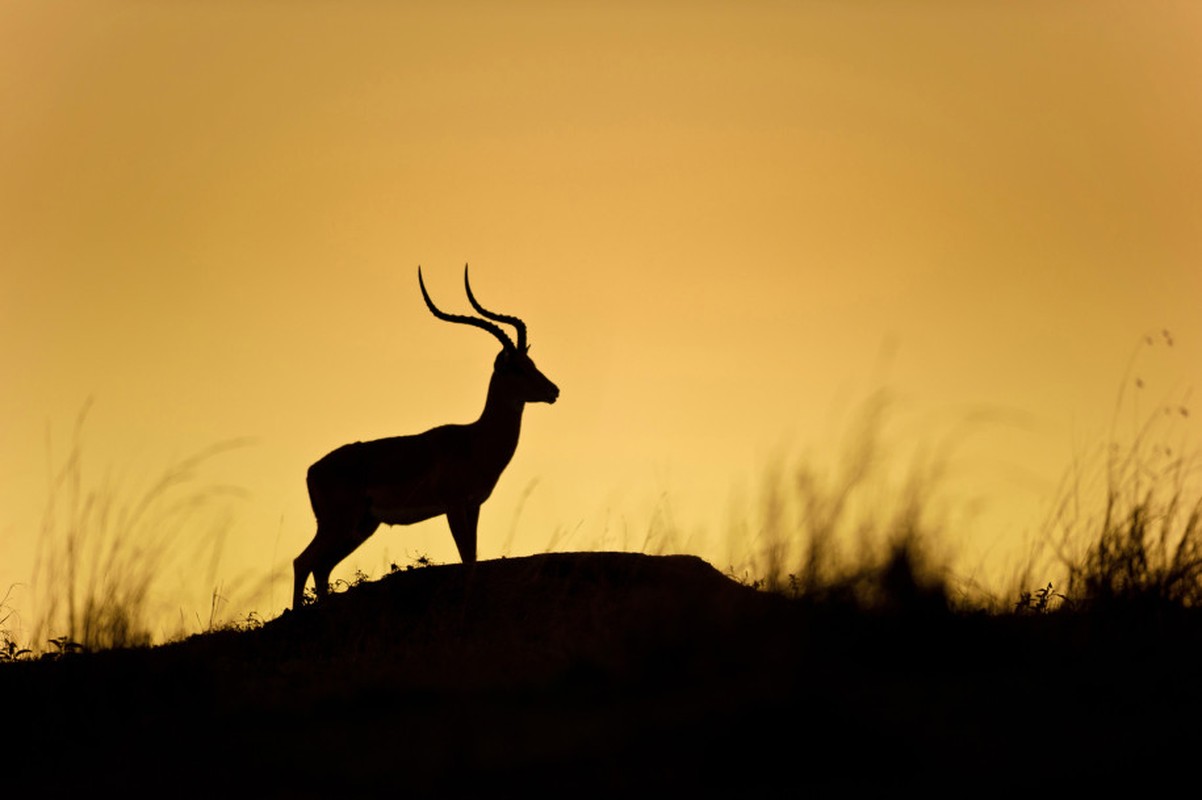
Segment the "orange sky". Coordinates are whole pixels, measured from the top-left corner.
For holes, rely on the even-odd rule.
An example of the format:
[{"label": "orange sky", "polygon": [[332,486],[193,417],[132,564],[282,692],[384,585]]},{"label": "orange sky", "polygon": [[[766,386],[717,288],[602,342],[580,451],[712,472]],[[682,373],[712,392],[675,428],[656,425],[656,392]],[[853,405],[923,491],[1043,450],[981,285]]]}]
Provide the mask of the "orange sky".
[{"label": "orange sky", "polygon": [[[64,455],[76,414],[94,396],[83,439],[87,470],[132,485],[152,479],[172,460],[236,436],[254,440],[205,464],[204,479],[240,487],[218,575],[262,579],[282,570],[313,534],[303,477],[308,464],[342,442],[408,433],[479,414],[496,345],[487,334],[433,320],[416,290],[417,265],[441,306],[462,312],[461,269],[469,261],[481,302],[527,320],[536,363],[563,389],[559,404],[529,409],[518,454],[481,516],[481,557],[501,555],[518,502],[534,480],[509,552],[640,545],[663,495],[696,552],[720,565],[754,543],[724,541],[733,501],[754,494],[773,457],[824,450],[846,426],[846,406],[884,384],[899,398],[893,431],[903,449],[944,434],[976,411],[990,414],[968,428],[950,471],[980,524],[955,532],[969,558],[1007,561],[1010,545],[1037,527],[1065,467],[1106,433],[1130,355],[1146,332],[1169,328],[1175,341],[1139,355],[1145,410],[1166,399],[1193,409],[1180,434],[1197,442],[1197,410],[1187,393],[1202,375],[1202,7],[1195,3],[445,3],[78,3],[8,0],[0,9],[0,364],[0,587],[29,580],[50,461]],[[384,529],[338,571],[371,571],[419,553],[456,560],[443,519],[411,528]],[[288,600],[284,576],[255,607],[270,616]],[[190,594],[207,608],[211,584]]]}]

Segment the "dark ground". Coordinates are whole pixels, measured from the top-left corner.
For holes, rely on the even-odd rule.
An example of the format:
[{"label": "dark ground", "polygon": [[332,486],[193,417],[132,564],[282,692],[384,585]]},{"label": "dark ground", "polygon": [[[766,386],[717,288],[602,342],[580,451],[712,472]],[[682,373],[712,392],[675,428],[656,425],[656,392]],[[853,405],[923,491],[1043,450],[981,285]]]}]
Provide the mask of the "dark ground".
[{"label": "dark ground", "polygon": [[877,795],[904,788],[942,795],[1043,795],[1138,787],[1142,796],[1184,778],[1190,795],[1201,771],[1202,621],[1185,613],[964,615],[927,603],[870,613],[838,605],[802,603],[740,586],[695,557],[578,552],[480,562],[469,576],[459,564],[397,572],[251,630],[218,632],[151,649],[106,652],[0,666],[6,715],[0,795],[98,793],[112,789],[169,796],[430,796],[509,797]]}]

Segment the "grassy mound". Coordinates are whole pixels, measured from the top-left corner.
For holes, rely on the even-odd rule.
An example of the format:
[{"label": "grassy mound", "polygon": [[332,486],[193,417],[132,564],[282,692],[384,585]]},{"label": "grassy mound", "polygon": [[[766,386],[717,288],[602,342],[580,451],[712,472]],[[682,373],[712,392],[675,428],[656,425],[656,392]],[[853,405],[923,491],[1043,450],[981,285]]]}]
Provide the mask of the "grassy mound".
[{"label": "grassy mound", "polygon": [[409,796],[651,795],[778,788],[801,792],[912,787],[963,791],[987,787],[1080,788],[1131,779],[1168,780],[1188,767],[1202,692],[1195,679],[1202,662],[1202,620],[1190,609],[1123,616],[1092,610],[957,612],[925,592],[906,602],[905,560],[895,557],[870,606],[845,598],[791,597],[741,586],[696,557],[600,552],[544,555],[397,572],[249,630],[224,630],[157,647],[119,649],[0,665],[9,721],[9,786],[65,791],[157,787],[175,794],[250,793],[297,796],[393,793]]}]

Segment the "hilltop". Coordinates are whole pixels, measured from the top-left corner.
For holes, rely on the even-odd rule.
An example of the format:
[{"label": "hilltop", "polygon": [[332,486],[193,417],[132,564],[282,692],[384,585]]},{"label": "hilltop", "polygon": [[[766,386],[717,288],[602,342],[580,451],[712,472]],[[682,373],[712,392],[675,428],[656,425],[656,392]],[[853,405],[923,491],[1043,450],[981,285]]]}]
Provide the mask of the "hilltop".
[{"label": "hilltop", "polygon": [[907,787],[973,791],[1003,785],[1037,791],[1169,774],[1189,763],[1202,699],[1200,625],[1193,614],[1092,617],[1069,614],[960,614],[924,596],[867,611],[845,602],[792,599],[741,585],[696,557],[599,552],[544,555],[398,571],[252,629],[219,631],[152,648],[117,650],[2,666],[0,674],[7,710],[9,789],[25,785],[51,791],[151,788],[175,794],[482,796],[611,796],[779,788],[820,792]]}]

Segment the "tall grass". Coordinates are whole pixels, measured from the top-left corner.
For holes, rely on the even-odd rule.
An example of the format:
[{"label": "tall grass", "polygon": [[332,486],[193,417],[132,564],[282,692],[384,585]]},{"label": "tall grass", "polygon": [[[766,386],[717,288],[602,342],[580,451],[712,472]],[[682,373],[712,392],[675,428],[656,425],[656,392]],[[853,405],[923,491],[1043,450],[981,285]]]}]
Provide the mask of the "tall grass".
[{"label": "tall grass", "polygon": [[752,543],[751,555],[744,561],[744,575],[761,588],[808,600],[847,603],[870,610],[945,606],[949,603],[947,555],[939,552],[945,521],[940,483],[946,463],[944,447],[913,452],[906,463],[898,464],[885,430],[892,403],[887,391],[876,391],[861,405],[830,465],[804,459],[792,464],[777,462],[766,474],[757,513],[750,511],[731,525],[730,540]]},{"label": "tall grass", "polygon": [[[1127,406],[1138,409],[1140,396],[1147,390],[1145,381],[1130,371],[1116,401],[1115,421],[1105,451],[1090,464],[1075,464],[1050,521],[1052,544],[1067,572],[1067,598],[1079,606],[1101,607],[1168,606],[1195,608],[1202,606],[1202,457],[1181,429],[1190,416],[1188,392],[1177,399],[1162,397],[1141,417],[1134,417],[1131,432],[1123,432],[1119,422]],[[1148,337],[1142,345],[1173,345],[1167,330],[1158,337]]]},{"label": "tall grass", "polygon": [[84,465],[83,430],[89,406],[85,405],[76,421],[66,456],[57,468],[52,464],[48,498],[40,530],[32,584],[37,613],[32,631],[33,647],[49,641],[74,643],[90,650],[151,644],[164,613],[173,580],[207,570],[210,581],[217,568],[224,539],[232,522],[231,501],[242,494],[236,488],[201,481],[201,469],[209,460],[243,443],[229,442],[213,446],[168,466],[158,477],[141,486],[126,484],[110,472],[94,478]]},{"label": "tall grass", "polygon": [[[862,404],[830,462],[777,463],[768,470],[757,508],[735,517],[729,540],[755,544],[736,576],[769,590],[811,600],[847,602],[864,609],[955,607],[993,612],[1148,607],[1196,608],[1202,606],[1202,458],[1181,429],[1190,416],[1188,396],[1158,399],[1150,412],[1139,409],[1146,382],[1134,374],[1134,356],[1115,404],[1112,427],[1100,457],[1074,462],[1050,511],[1044,535],[1027,562],[1016,567],[1007,598],[952,571],[949,539],[972,531],[948,527],[957,501],[942,490],[952,439],[914,452],[908,461],[898,461],[899,450],[886,434],[891,405],[887,392],[877,391]],[[1140,347],[1173,345],[1170,333],[1144,339]],[[1130,420],[1127,432],[1120,420]]]}]

